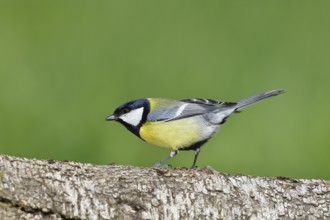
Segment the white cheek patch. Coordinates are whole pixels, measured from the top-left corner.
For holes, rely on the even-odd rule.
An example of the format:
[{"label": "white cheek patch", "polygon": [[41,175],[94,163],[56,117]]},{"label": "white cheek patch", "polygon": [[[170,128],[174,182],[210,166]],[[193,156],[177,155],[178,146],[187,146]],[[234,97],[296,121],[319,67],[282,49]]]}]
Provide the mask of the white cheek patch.
[{"label": "white cheek patch", "polygon": [[119,117],[121,119],[125,122],[134,126],[136,126],[141,122],[144,110],[144,109],[142,106],[141,108],[135,109]]}]

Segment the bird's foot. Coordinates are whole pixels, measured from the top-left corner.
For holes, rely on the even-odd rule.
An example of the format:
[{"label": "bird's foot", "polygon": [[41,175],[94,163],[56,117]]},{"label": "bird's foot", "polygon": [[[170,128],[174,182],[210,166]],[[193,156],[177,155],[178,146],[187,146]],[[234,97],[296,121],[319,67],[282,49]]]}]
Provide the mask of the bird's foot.
[{"label": "bird's foot", "polygon": [[167,164],[157,163],[151,168],[172,168],[172,165],[171,164]]}]

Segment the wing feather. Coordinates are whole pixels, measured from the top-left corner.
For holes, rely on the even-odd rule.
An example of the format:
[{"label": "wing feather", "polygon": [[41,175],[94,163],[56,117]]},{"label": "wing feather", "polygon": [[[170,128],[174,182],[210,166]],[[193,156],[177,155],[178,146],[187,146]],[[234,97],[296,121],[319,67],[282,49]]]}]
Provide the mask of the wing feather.
[{"label": "wing feather", "polygon": [[235,105],[238,103],[234,102],[228,102],[212,99],[195,98],[193,99],[184,99],[179,101],[190,103],[192,103],[204,105],[205,105],[215,106],[222,107],[218,105],[228,106],[233,105]]},{"label": "wing feather", "polygon": [[158,109],[150,112],[147,118],[148,121],[170,121],[204,114],[209,113],[215,110],[224,106],[228,106],[232,104],[236,104],[237,103],[224,102],[216,100],[208,99],[186,99],[178,101],[174,101],[169,105],[165,108]]}]

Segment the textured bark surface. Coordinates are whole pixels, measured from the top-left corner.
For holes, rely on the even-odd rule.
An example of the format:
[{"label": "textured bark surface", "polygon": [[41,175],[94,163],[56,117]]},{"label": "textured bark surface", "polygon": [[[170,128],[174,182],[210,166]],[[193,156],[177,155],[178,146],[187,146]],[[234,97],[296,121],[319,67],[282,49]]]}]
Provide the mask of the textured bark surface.
[{"label": "textured bark surface", "polygon": [[330,181],[316,180],[295,180],[283,178],[258,177],[222,174],[210,168],[186,169],[158,169],[113,165],[96,165],[68,162],[27,159],[0,155],[0,219],[248,219],[330,219]]}]

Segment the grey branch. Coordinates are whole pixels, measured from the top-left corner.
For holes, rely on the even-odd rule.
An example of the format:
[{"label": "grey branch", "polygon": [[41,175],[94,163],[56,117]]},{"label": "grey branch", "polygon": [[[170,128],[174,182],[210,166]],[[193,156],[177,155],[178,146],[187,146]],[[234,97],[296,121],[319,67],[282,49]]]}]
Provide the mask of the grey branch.
[{"label": "grey branch", "polygon": [[296,180],[285,178],[257,177],[238,175],[231,175],[220,173],[210,168],[186,169],[157,169],[115,165],[97,165],[49,160],[41,160],[29,159],[0,155],[0,219],[248,219],[330,219],[330,181],[320,180]]}]

